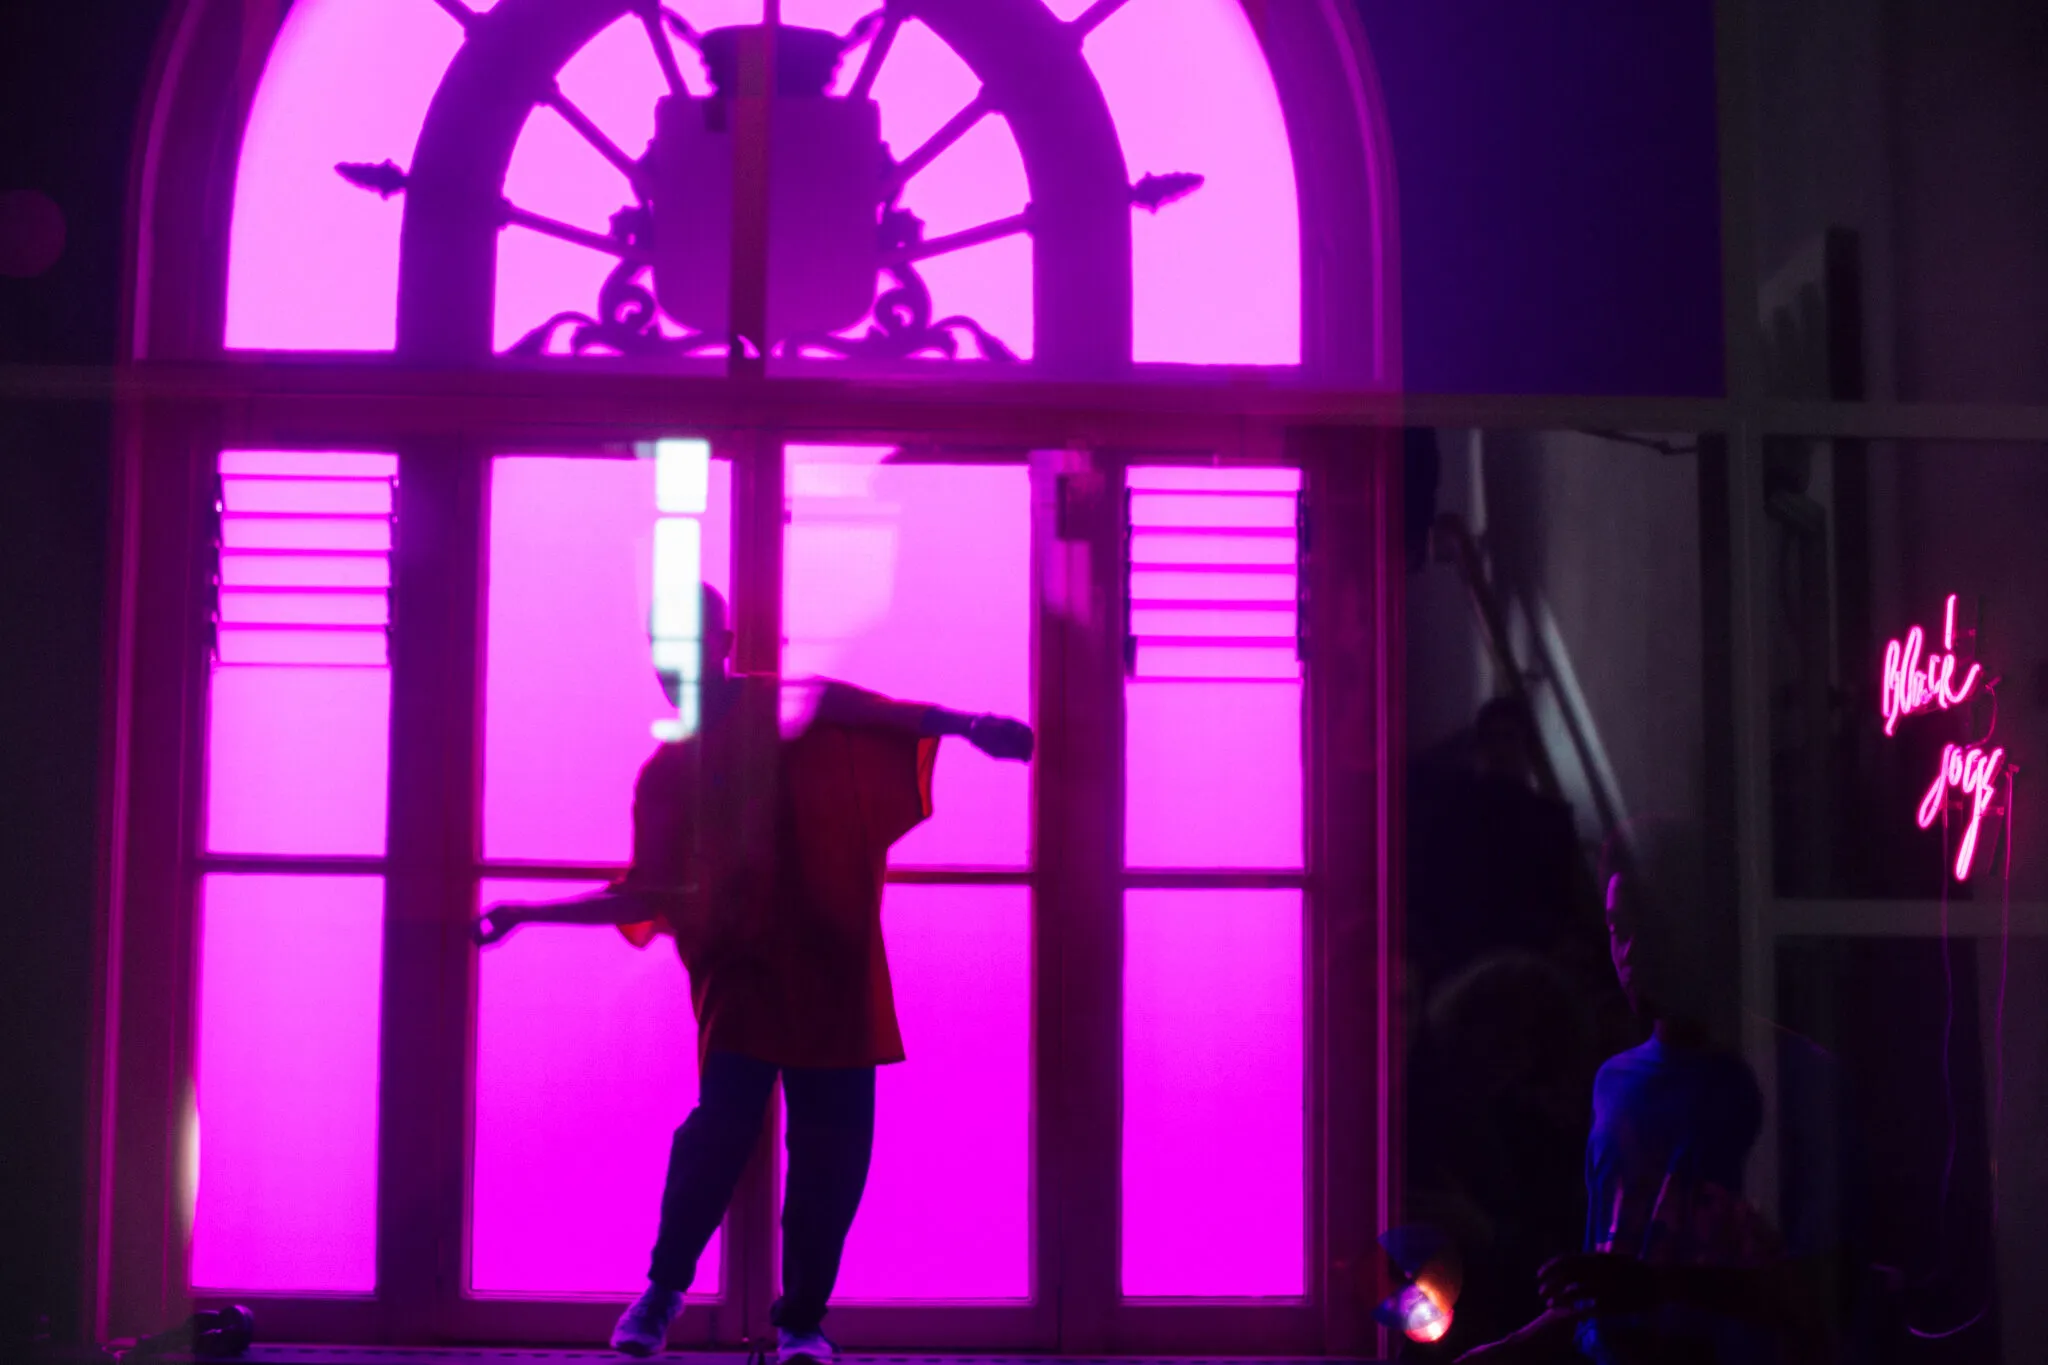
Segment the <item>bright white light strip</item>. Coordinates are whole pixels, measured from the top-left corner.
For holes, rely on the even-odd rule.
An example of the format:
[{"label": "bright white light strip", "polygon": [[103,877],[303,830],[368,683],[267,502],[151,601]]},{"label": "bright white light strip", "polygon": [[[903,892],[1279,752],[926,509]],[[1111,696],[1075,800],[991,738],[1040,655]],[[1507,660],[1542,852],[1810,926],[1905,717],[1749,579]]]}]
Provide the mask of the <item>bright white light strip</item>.
[{"label": "bright white light strip", "polygon": [[702,438],[662,439],[654,444],[657,519],[654,530],[651,654],[655,671],[675,683],[678,715],[655,722],[651,728],[657,741],[678,742],[696,733],[701,719],[702,563],[702,532],[697,518],[707,511],[710,447]]},{"label": "bright white light strip", "polygon": [[655,444],[657,511],[664,515],[702,516],[706,511],[708,503],[710,448],[707,441],[697,438],[659,440]]}]

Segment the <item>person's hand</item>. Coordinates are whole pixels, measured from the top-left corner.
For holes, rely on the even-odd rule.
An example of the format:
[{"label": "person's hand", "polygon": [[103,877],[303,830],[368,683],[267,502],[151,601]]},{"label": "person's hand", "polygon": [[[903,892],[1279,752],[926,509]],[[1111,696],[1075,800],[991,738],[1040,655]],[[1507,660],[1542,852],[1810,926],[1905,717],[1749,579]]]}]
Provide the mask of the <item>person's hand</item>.
[{"label": "person's hand", "polygon": [[505,903],[490,907],[481,914],[472,925],[472,935],[478,946],[489,946],[503,939],[524,920],[523,907],[514,903]]},{"label": "person's hand", "polygon": [[1563,1256],[1546,1264],[1538,1273],[1537,1291],[1553,1310],[1606,1315],[1638,1312],[1654,1306],[1660,1296],[1660,1280],[1654,1268],[1632,1257],[1610,1253],[1589,1253]]},{"label": "person's hand", "polygon": [[1572,1325],[1571,1315],[1552,1309],[1506,1337],[1476,1346],[1458,1355],[1452,1365],[1545,1365],[1558,1359],[1566,1344]]},{"label": "person's hand", "polygon": [[977,748],[994,758],[1028,762],[1034,752],[1035,736],[1030,726],[1021,721],[994,715],[979,715],[969,722],[965,737]]}]

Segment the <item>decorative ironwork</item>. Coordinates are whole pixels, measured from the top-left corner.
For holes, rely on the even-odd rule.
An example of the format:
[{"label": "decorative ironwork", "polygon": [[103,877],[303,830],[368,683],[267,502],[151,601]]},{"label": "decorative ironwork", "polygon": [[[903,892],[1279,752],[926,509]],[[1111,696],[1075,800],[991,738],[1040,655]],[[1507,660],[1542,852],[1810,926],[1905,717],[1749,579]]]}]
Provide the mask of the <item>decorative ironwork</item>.
[{"label": "decorative ironwork", "polygon": [[571,352],[579,355],[595,347],[605,347],[629,357],[672,357],[706,352],[725,345],[722,339],[699,333],[670,336],[660,330],[660,313],[652,293],[639,279],[650,266],[645,254],[652,232],[652,214],[643,205],[622,209],[611,217],[611,234],[622,254],[631,253],[612,270],[600,289],[596,317],[572,310],[557,313],[519,339],[506,353],[519,356],[543,356],[560,328],[574,324],[569,343]]},{"label": "decorative ironwork", "polygon": [[1188,172],[1177,172],[1164,175],[1148,173],[1131,187],[1131,202],[1155,214],[1162,208],[1193,193],[1205,184],[1205,175]]},{"label": "decorative ironwork", "polygon": [[923,240],[923,222],[907,210],[893,206],[884,211],[880,227],[885,269],[895,286],[882,292],[874,304],[873,322],[864,336],[858,338],[812,335],[789,338],[778,349],[787,357],[813,351],[853,358],[904,359],[923,354],[939,353],[950,359],[959,357],[958,331],[971,335],[983,359],[1014,364],[1017,354],[976,321],[961,314],[934,320],[931,294],[911,262]]},{"label": "decorative ironwork", "polygon": [[381,199],[387,200],[395,194],[404,192],[408,181],[407,173],[388,158],[380,164],[360,163],[337,163],[335,170],[347,182],[360,188],[378,193]]}]

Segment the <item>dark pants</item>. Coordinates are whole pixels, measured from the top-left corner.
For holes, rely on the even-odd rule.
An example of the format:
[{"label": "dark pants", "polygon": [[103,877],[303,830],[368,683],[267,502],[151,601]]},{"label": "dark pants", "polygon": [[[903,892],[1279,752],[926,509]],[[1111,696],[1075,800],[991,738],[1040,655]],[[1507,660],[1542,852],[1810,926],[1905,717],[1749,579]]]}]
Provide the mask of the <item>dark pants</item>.
[{"label": "dark pants", "polygon": [[773,1324],[798,1334],[817,1332],[838,1272],[844,1243],[861,1199],[872,1153],[875,1094],[875,1068],[827,1069],[784,1068],[732,1053],[712,1052],[700,1077],[698,1104],[675,1134],[649,1278],[656,1286],[683,1291],[690,1286],[700,1254],[719,1225],[759,1135],[768,1100],[779,1070],[786,1106],[787,1177],[782,1218],[783,1294],[770,1309]]}]

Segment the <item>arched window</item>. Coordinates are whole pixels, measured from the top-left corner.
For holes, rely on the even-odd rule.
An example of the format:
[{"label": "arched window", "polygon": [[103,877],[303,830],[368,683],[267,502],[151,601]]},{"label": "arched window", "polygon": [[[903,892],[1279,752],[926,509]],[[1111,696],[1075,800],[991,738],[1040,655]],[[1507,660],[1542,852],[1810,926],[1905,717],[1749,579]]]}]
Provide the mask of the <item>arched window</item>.
[{"label": "arched window", "polygon": [[[1376,1160],[1373,934],[1386,838],[1383,554],[1395,476],[1388,448],[1358,424],[1393,412],[1391,185],[1368,60],[1347,6],[1318,0],[672,0],[187,0],[166,35],[136,175],[133,463],[125,497],[128,705],[119,805],[120,1047],[106,1289],[113,1328],[146,1326],[188,1297],[254,1302],[272,1339],[598,1341],[642,1274],[669,1138],[697,1083],[688,994],[673,958],[594,930],[537,926],[479,955],[464,932],[480,904],[601,884],[630,857],[633,777],[652,745],[691,733],[698,583],[730,597],[739,670],[785,683],[812,673],[1038,725],[1036,766],[1007,768],[949,740],[934,815],[892,850],[883,915],[913,1065],[885,1068],[874,1170],[841,1276],[833,1329],[849,1346],[1357,1352],[1370,1332],[1360,1281],[1386,1173]],[[765,1330],[779,1181],[750,1175],[692,1285],[681,1337],[731,1346]]]},{"label": "arched window", "polygon": [[[1279,100],[1250,21],[1236,0],[1142,1],[1097,17],[1075,0],[1049,6],[1059,19],[1090,24],[1080,49],[1112,124],[1113,144],[1096,152],[1119,160],[1140,187],[1129,235],[1132,353],[1138,362],[1291,366],[1300,360],[1300,276],[1295,182]],[[389,350],[396,335],[402,204],[385,186],[348,184],[336,165],[406,164],[464,34],[460,24],[425,0],[303,0],[292,8],[258,88],[238,165],[228,272],[227,345],[235,349]],[[879,107],[881,140],[900,162],[931,143],[935,154],[906,180],[894,203],[919,220],[926,243],[989,230],[1005,234],[909,265],[929,290],[934,314],[970,316],[1020,359],[1033,354],[1032,253],[1022,222],[1032,190],[1016,141],[1000,111],[978,119],[957,141],[931,141],[980,95],[984,82],[947,42],[913,15],[898,25],[874,18],[869,0],[790,0],[783,22],[852,35],[829,89],[839,99],[861,80]],[[554,76],[562,102],[535,106],[518,133],[503,184],[509,203],[604,240],[613,214],[636,207],[636,188],[615,162],[641,160],[654,138],[654,106],[667,93],[660,57],[674,61],[692,90],[707,89],[703,59],[672,22],[651,36],[637,15],[623,12],[573,53]],[[594,309],[616,256],[526,227],[508,226],[497,247],[492,345],[508,351],[554,314]],[[712,0],[685,8],[692,34],[760,20],[760,5]],[[571,344],[567,326],[545,338],[559,352]],[[684,329],[650,319],[671,340]],[[964,331],[955,339],[969,355],[978,350]]]}]

